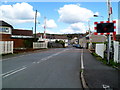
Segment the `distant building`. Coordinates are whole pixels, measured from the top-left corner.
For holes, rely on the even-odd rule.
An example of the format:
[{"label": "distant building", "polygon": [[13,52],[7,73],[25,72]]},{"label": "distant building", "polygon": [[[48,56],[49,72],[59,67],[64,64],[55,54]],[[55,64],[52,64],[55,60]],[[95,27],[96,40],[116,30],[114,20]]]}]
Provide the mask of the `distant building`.
[{"label": "distant building", "polygon": [[41,33],[37,33],[37,35],[36,35],[38,39],[39,42],[45,42],[43,41],[48,42],[53,42],[63,40],[61,41],[65,42],[65,45],[67,48],[68,44],[68,37],[66,35],[58,34],[46,34],[46,39],[43,38],[43,35],[45,34]]},{"label": "distant building", "polygon": [[[94,44],[91,45],[94,45],[95,43],[103,43],[107,40],[107,37],[102,35],[97,35],[91,34],[91,40],[90,42],[89,34],[88,35],[84,37],[79,39],[79,43],[81,46],[86,48],[87,46],[88,48],[88,44],[89,42],[94,43]],[[94,47],[95,46],[93,46],[93,47]]]}]

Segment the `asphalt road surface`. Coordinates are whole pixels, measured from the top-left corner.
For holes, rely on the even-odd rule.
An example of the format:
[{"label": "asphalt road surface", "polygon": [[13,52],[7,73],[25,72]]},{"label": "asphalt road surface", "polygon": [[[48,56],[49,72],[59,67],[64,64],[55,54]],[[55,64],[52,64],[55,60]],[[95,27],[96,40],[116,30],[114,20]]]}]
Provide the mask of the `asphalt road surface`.
[{"label": "asphalt road surface", "polygon": [[51,49],[46,51],[40,52],[36,52],[24,55],[9,58],[2,61],[2,74],[3,88],[82,88],[79,74],[80,70],[80,55],[81,50],[76,48],[61,48],[57,49]]}]

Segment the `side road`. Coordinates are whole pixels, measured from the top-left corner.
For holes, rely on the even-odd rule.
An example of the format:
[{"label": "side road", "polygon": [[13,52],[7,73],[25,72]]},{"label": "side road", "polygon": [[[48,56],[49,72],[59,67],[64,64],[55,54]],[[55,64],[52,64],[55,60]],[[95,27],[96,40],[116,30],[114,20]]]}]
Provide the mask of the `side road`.
[{"label": "side road", "polygon": [[83,60],[84,64],[84,76],[85,80],[88,85],[89,88],[102,88],[106,86],[106,85],[110,87],[110,88],[115,90],[120,89],[120,80],[118,76],[119,76],[120,72],[120,71],[117,70],[111,67],[105,65],[101,62],[97,60],[96,59],[94,56],[92,56],[90,52],[86,49],[84,49],[83,58],[84,62]]}]

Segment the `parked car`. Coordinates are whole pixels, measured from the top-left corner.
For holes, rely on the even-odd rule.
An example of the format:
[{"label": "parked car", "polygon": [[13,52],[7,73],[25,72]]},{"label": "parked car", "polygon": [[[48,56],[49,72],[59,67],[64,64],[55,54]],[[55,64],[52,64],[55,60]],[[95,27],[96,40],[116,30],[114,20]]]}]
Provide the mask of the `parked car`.
[{"label": "parked car", "polygon": [[80,44],[73,44],[73,47],[80,48],[82,48]]},{"label": "parked car", "polygon": [[73,47],[76,47],[77,45],[78,44],[73,44]]},{"label": "parked car", "polygon": [[80,48],[81,47],[79,43],[78,45],[77,43],[76,48]]}]

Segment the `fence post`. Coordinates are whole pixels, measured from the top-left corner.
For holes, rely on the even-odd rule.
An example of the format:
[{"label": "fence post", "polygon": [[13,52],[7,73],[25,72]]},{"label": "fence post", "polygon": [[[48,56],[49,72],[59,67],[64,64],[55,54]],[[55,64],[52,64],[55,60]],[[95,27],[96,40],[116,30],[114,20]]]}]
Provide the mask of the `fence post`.
[{"label": "fence post", "polygon": [[13,53],[14,42],[12,40],[11,43],[11,52]]}]

